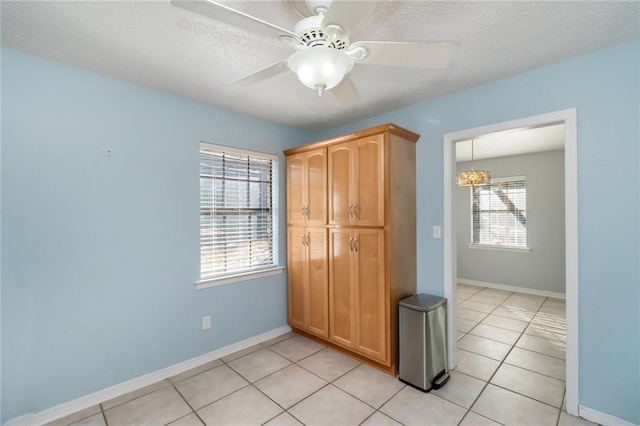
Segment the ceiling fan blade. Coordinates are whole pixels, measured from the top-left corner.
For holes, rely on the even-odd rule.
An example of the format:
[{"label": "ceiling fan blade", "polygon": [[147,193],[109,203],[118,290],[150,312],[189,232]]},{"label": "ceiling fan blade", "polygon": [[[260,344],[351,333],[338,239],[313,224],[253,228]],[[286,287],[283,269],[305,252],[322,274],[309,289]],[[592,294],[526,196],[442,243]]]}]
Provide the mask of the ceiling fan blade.
[{"label": "ceiling fan blade", "polygon": [[397,66],[431,68],[447,68],[450,63],[453,59],[458,50],[458,45],[454,43],[433,43],[411,42],[361,41],[350,44],[349,50],[353,50],[360,47],[366,49],[368,53],[359,63],[370,64],[392,65]]},{"label": "ceiling fan blade", "polygon": [[287,60],[284,60],[277,63],[271,65],[260,70],[235,80],[228,83],[228,85],[232,85],[240,87],[247,87],[268,79],[284,72],[289,71],[287,64]]},{"label": "ceiling fan blade", "polygon": [[260,35],[277,39],[283,36],[298,38],[296,34],[292,32],[256,18],[216,2],[209,0],[170,0],[173,5],[181,8],[213,19]]},{"label": "ceiling fan blade", "polygon": [[353,83],[348,74],[343,79],[341,83],[329,91],[333,96],[337,103],[341,106],[350,106],[356,103],[358,99],[358,95],[353,85]]},{"label": "ceiling fan blade", "polygon": [[322,22],[323,29],[328,25],[339,25],[344,31],[347,37],[355,33],[358,27],[370,11],[376,7],[378,2],[369,0],[365,1],[361,0],[356,1],[350,0],[333,0]]}]

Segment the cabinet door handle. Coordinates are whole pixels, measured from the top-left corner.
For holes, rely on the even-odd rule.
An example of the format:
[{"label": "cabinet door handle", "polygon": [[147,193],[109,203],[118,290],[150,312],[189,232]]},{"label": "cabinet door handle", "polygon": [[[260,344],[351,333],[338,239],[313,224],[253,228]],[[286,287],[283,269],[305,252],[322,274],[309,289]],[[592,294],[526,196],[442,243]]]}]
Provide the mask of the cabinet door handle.
[{"label": "cabinet door handle", "polygon": [[305,246],[306,246],[306,238],[305,240],[306,234],[303,234],[302,238],[301,239],[302,245]]},{"label": "cabinet door handle", "polygon": [[358,202],[354,203],[354,218],[358,219],[358,212],[359,214],[358,209],[359,211],[358,207],[358,203],[356,203]]},{"label": "cabinet door handle", "polygon": [[357,252],[358,252],[359,248],[359,237],[355,237],[354,240],[354,251]]},{"label": "cabinet door handle", "polygon": [[350,203],[349,210],[349,218],[352,219],[353,217],[353,207],[354,207],[353,203]]},{"label": "cabinet door handle", "polygon": [[350,251],[353,251],[353,237],[350,236],[349,239],[349,247]]},{"label": "cabinet door handle", "polygon": [[309,206],[307,205],[304,206],[305,216],[308,220],[309,218]]},{"label": "cabinet door handle", "polygon": [[310,245],[310,234],[308,231],[306,234],[306,242],[308,248]]}]

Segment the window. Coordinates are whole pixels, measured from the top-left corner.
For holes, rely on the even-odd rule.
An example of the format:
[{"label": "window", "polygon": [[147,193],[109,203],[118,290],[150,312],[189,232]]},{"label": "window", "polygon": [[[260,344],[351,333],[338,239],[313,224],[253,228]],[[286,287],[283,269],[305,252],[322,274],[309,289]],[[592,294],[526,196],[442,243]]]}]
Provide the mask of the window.
[{"label": "window", "polygon": [[272,155],[234,149],[202,143],[200,149],[200,245],[201,249],[200,276],[201,281],[209,281],[277,267],[277,238],[275,237],[277,228],[277,157]]},{"label": "window", "polygon": [[472,187],[472,244],[523,248],[527,248],[526,221],[526,177],[520,176],[504,178],[493,179],[490,184]]}]

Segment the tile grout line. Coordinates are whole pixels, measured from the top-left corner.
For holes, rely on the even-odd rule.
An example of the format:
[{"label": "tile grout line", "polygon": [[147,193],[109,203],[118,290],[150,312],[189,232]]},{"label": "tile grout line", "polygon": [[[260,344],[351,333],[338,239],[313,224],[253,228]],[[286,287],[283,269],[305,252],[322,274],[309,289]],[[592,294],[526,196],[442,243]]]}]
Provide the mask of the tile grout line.
[{"label": "tile grout line", "polygon": [[566,396],[566,385],[565,387],[565,391],[564,391],[562,400],[560,410],[556,424],[556,426],[559,426],[560,418],[562,415],[563,408],[562,410],[562,408],[564,405],[565,400]]},{"label": "tile grout line", "polygon": [[105,411],[102,404],[103,403],[99,403],[99,405],[102,415],[103,419],[105,423],[105,426],[108,426],[108,422],[107,420]]},{"label": "tile grout line", "polygon": [[159,381],[130,392],[124,394],[99,403],[100,407],[105,413],[105,419],[106,417],[106,412],[139,399],[145,397],[154,393],[161,390],[165,386],[153,390],[126,401],[113,406],[108,409],[104,409],[103,404],[112,400],[123,396],[140,390],[166,381],[171,384],[170,379],[166,378]]},{"label": "tile grout line", "polygon": [[[235,390],[217,399],[206,404],[198,409],[198,411],[203,409],[221,400],[238,392],[252,385],[251,383],[247,383],[247,384],[238,389]],[[196,412],[195,409],[194,412]]]},{"label": "tile grout line", "polygon": [[378,410],[374,410],[373,412],[366,417],[363,421],[359,423],[359,426],[361,426],[362,425],[374,415],[378,412]]},{"label": "tile grout line", "polygon": [[[198,419],[203,425],[207,425],[206,424],[200,416],[186,398],[179,390],[176,385],[169,380],[170,383],[173,388],[184,401],[191,410],[193,414],[195,414]],[[173,420],[174,421],[167,423],[169,424],[178,420],[191,414],[192,413],[190,413],[178,418]],[[208,371],[210,370],[205,370]]]},{"label": "tile grout line", "polygon": [[[331,384],[357,368],[361,365],[363,365],[363,363],[359,361],[357,362],[359,363],[342,374],[331,380],[330,381],[320,376],[312,371],[308,369],[303,366],[296,363],[299,367],[321,379],[330,384]],[[316,354],[320,352],[323,352],[319,350]],[[324,349],[328,349],[330,348],[326,348]]]},{"label": "tile grout line", "polygon": [[[368,405],[373,408],[374,408],[374,412],[361,423],[361,424],[365,422],[368,418],[372,416],[377,412],[401,424],[402,424],[400,421],[385,413],[379,410],[403,390],[407,387],[407,385],[403,383],[403,386],[386,400],[377,408],[373,407],[365,402],[363,400],[362,402]],[[352,395],[352,396],[357,399],[361,401],[360,399]],[[346,391],[344,391],[350,395],[351,395],[351,394]]]},{"label": "tile grout line", "polygon": [[[284,413],[287,413],[291,415],[288,411],[288,409],[283,406],[273,399],[268,395],[252,383],[251,386],[252,386],[259,392],[282,409],[282,411],[277,414],[273,417],[262,423],[262,425],[263,425],[271,421]],[[259,378],[256,382],[260,380],[263,380]],[[264,376],[267,377],[269,376]]]},{"label": "tile grout line", "polygon": [[559,407],[554,406],[546,402],[542,401],[539,400],[521,393],[496,384],[494,383],[490,383],[494,386],[508,391],[527,398],[556,409],[562,410],[561,406]]},{"label": "tile grout line", "polygon": [[[475,337],[487,340],[509,346],[515,347],[522,350],[545,356],[566,362],[566,358],[561,358],[557,356],[552,355],[527,348],[514,345],[516,344],[510,344],[499,341],[482,336],[475,335],[470,333],[466,333],[464,337],[468,334]],[[475,352],[473,350],[465,348],[458,348],[460,349],[478,355],[483,356],[487,358],[492,359],[499,361],[498,359],[492,358],[486,355]],[[519,341],[521,337],[525,335],[522,331],[516,342]],[[543,339],[546,340],[552,341],[554,340],[548,339]],[[458,342],[463,339],[461,339],[456,342]],[[542,373],[538,374],[546,375]]]},{"label": "tile grout line", "polygon": [[[529,369],[524,367],[509,363],[505,361],[504,364],[515,367],[530,372],[538,374],[542,376],[564,382],[564,381],[555,377],[544,374],[534,370]],[[486,356],[484,355],[475,353],[465,349],[458,349],[467,352],[468,352],[474,355],[482,357],[494,361],[499,362],[501,361]],[[483,379],[472,375],[468,373],[459,372],[457,373],[463,374],[475,378],[479,380],[484,381]],[[525,349],[524,350],[528,352],[532,352]],[[517,349],[522,349],[521,347]]]}]

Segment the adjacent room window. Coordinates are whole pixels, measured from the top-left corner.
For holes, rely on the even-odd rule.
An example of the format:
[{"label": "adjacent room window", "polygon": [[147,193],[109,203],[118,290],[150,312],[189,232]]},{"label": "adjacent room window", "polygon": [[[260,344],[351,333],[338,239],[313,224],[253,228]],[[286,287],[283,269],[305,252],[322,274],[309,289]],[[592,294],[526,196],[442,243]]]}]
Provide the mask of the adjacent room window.
[{"label": "adjacent room window", "polygon": [[522,248],[527,248],[526,215],[526,178],[522,176],[492,179],[491,184],[472,187],[472,244]]},{"label": "adjacent room window", "polygon": [[277,266],[277,240],[275,236],[277,228],[277,157],[273,155],[242,150],[202,143],[200,149],[200,245],[201,249],[200,276],[201,281],[213,280],[270,268]]}]

